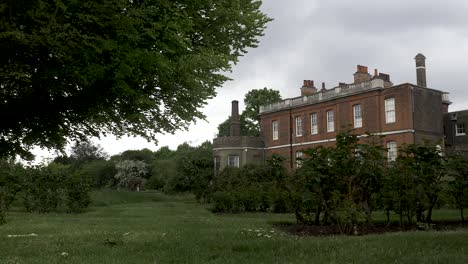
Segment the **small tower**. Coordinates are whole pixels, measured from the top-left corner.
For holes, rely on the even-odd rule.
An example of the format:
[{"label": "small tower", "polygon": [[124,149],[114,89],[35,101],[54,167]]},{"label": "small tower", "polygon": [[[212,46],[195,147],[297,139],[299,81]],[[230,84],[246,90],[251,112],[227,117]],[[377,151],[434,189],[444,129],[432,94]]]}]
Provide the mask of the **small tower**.
[{"label": "small tower", "polygon": [[419,53],[415,56],[416,67],[417,79],[417,85],[423,87],[427,87],[426,78],[426,74],[425,61],[426,57],[423,54]]}]

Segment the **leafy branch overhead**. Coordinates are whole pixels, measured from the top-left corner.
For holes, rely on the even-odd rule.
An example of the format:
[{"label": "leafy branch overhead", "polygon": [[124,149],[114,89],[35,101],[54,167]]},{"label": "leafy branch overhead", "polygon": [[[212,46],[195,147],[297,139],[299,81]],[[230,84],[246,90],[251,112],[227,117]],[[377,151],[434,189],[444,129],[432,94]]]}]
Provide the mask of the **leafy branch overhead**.
[{"label": "leafy branch overhead", "polygon": [[199,1],[149,0],[134,1],[122,0],[95,1],[89,0],[72,0],[4,1],[0,6],[0,121],[0,158],[18,154],[30,158],[29,147],[35,145],[51,148],[63,148],[68,139],[83,139],[87,136],[97,136],[110,133],[118,135],[133,134],[155,141],[155,135],[160,132],[172,132],[185,127],[198,118],[205,118],[199,109],[216,94],[215,89],[229,79],[225,74],[249,48],[256,47],[269,19],[259,9],[262,2],[254,0],[203,0]]}]

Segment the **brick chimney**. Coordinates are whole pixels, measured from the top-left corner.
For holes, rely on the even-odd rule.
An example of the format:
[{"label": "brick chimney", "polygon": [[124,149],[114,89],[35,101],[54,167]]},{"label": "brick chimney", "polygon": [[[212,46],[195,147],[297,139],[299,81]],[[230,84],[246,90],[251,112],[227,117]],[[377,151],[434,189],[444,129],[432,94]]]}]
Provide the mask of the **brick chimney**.
[{"label": "brick chimney", "polygon": [[241,130],[239,117],[238,102],[237,100],[233,100],[232,103],[231,122],[230,132],[230,136],[240,136],[241,134]]},{"label": "brick chimney", "polygon": [[300,89],[301,89],[301,96],[311,95],[317,92],[317,90],[314,86],[314,81],[312,80],[304,80],[303,85]]},{"label": "brick chimney", "polygon": [[414,58],[416,63],[417,81],[417,85],[423,87],[427,87],[426,80],[426,74],[425,61],[426,57],[423,54],[419,53]]},{"label": "brick chimney", "polygon": [[357,65],[357,69],[356,73],[352,74],[354,75],[354,83],[358,83],[367,81],[371,80],[371,76],[368,72],[368,68],[367,66]]}]

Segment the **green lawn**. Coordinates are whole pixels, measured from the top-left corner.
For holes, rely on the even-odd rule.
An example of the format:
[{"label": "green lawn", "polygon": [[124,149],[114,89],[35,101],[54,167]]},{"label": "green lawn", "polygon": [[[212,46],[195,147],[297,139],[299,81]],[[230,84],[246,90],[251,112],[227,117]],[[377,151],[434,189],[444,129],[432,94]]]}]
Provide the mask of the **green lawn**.
[{"label": "green lawn", "polygon": [[[468,263],[468,229],[445,232],[417,232],[395,233],[354,237],[337,236],[327,237],[296,237],[281,232],[271,227],[273,222],[294,220],[292,215],[260,213],[230,214],[219,215],[210,213],[205,206],[197,204],[190,196],[169,197],[156,193],[135,193],[108,191],[94,194],[96,201],[87,213],[78,215],[62,214],[32,214],[14,211],[8,215],[8,223],[0,227],[0,263],[451,263]],[[33,234],[38,236],[20,237],[9,237],[8,235]]]}]

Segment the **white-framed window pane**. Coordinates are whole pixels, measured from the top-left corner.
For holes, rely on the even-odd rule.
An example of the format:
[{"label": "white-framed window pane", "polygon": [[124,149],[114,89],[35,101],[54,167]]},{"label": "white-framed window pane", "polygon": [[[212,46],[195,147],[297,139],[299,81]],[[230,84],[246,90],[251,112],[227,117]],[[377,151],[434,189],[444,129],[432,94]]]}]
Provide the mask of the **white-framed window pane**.
[{"label": "white-framed window pane", "polygon": [[214,167],[215,171],[218,171],[220,168],[220,160],[221,160],[219,156],[215,156],[214,159]]},{"label": "white-framed window pane", "polygon": [[333,132],[334,130],[334,111],[327,111],[327,132]]},{"label": "white-framed window pane", "polygon": [[229,155],[228,158],[228,167],[234,167],[239,168],[239,156],[235,155]]},{"label": "white-framed window pane", "polygon": [[302,166],[302,161],[303,153],[301,151],[297,151],[296,154],[296,167],[299,168]]},{"label": "white-framed window pane", "polygon": [[358,128],[362,127],[362,116],[361,105],[354,105],[353,108],[354,124],[354,128]]},{"label": "white-framed window pane", "polygon": [[297,117],[295,118],[296,122],[296,136],[302,136],[302,117]]},{"label": "white-framed window pane", "polygon": [[465,124],[463,123],[457,123],[455,126],[456,136],[459,136],[466,135]]},{"label": "white-framed window pane", "polygon": [[318,126],[317,113],[312,113],[311,116],[311,134],[318,134]]},{"label": "white-framed window pane", "polygon": [[273,139],[274,140],[278,140],[279,137],[279,133],[278,130],[279,132],[278,128],[279,129],[278,125],[278,121],[273,121],[272,123]]},{"label": "white-framed window pane", "polygon": [[393,98],[389,98],[385,100],[385,122],[388,123],[393,123],[396,121],[395,114],[395,99]]},{"label": "white-framed window pane", "polygon": [[391,142],[387,142],[388,156],[388,161],[395,161],[397,157],[397,145],[395,141],[389,141]]}]

